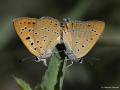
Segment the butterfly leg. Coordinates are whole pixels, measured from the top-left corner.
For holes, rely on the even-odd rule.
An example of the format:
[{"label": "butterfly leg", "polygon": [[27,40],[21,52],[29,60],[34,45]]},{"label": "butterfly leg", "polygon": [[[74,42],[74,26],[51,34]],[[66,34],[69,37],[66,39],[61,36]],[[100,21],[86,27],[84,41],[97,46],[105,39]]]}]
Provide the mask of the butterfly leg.
[{"label": "butterfly leg", "polygon": [[41,60],[46,67],[47,65],[46,59],[41,59]]},{"label": "butterfly leg", "polygon": [[78,63],[82,64],[84,59],[85,58],[78,58]]},{"label": "butterfly leg", "polygon": [[[71,59],[70,61],[70,65],[69,63],[66,67],[68,68],[73,65],[73,61]],[[67,63],[69,59],[66,57],[65,56],[65,60]]]}]

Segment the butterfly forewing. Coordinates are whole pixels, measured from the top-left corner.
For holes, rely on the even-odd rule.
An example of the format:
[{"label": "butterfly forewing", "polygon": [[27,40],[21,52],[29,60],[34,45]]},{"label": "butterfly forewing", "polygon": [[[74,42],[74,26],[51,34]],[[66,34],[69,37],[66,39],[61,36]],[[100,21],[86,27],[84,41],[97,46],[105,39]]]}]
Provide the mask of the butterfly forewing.
[{"label": "butterfly forewing", "polygon": [[67,22],[64,28],[63,37],[65,45],[71,50],[76,57],[76,58],[80,58],[84,56],[89,52],[96,42],[103,31],[104,30],[104,26],[105,26],[104,22],[98,21],[86,21],[84,22],[80,21],[82,22],[78,21],[69,21],[71,22]]},{"label": "butterfly forewing", "polygon": [[33,55],[38,56],[39,54],[40,53],[35,50],[36,46],[34,39],[34,35],[33,35],[35,28],[37,25],[38,20],[34,18],[30,18],[22,17],[20,18],[18,18],[13,21],[14,26],[17,33],[20,38],[25,45],[28,49]]},{"label": "butterfly forewing", "polygon": [[39,19],[31,18],[19,18],[14,20],[14,26],[16,31],[18,35],[21,39],[22,41],[31,53],[36,56],[40,56],[44,54],[46,51],[50,49],[51,51],[55,46],[55,45],[59,43],[60,41],[60,33],[61,29],[60,24],[57,20],[50,17],[43,17]]}]

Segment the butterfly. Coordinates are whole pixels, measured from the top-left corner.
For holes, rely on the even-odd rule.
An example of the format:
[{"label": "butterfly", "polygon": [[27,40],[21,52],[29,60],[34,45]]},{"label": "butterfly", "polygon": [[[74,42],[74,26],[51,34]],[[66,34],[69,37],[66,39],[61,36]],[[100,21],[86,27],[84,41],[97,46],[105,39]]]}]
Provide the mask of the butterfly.
[{"label": "butterfly", "polygon": [[98,40],[104,29],[105,25],[105,23],[101,21],[79,21],[75,20],[77,21],[72,21],[68,19],[64,19],[63,26],[63,41],[66,47],[66,53],[68,56],[68,58],[74,61],[78,62],[83,59],[80,59],[85,56],[92,48],[95,44],[97,40]]},{"label": "butterfly", "polygon": [[64,19],[62,23],[62,24],[56,19],[55,19],[51,17],[43,17],[39,19],[33,18],[22,17],[13,20],[13,24],[18,35],[24,44],[31,53],[37,57],[38,61],[43,61],[45,65],[46,63],[46,58],[50,57],[55,46],[59,43],[64,43],[66,48],[65,52],[69,59],[76,61],[77,61],[82,57],[86,55],[91,49],[94,45],[100,36],[104,29],[105,25],[105,23],[101,21],[73,21],[68,19]]}]

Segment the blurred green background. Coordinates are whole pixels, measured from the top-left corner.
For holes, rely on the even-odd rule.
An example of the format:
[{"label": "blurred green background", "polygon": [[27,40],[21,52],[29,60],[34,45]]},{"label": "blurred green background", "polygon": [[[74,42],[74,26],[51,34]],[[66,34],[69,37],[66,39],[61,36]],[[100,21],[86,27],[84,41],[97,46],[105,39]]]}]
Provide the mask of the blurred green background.
[{"label": "blurred green background", "polygon": [[0,0],[0,90],[19,90],[18,85],[17,87],[16,83],[13,78],[12,75],[14,75],[28,82],[33,88],[37,83],[41,83],[41,79],[44,74],[46,67],[41,63],[37,63],[30,60],[21,63],[18,61],[24,58],[32,56],[22,43],[18,37],[13,27],[12,22],[13,19],[19,17],[30,17],[39,18],[43,16],[49,16],[54,17],[60,20],[67,17],[72,19],[74,20],[75,19],[84,21],[89,20],[100,20],[105,21],[106,25],[105,30],[102,36],[97,43],[93,49],[85,56],[83,64],[75,64],[68,68],[66,72],[63,88],[63,90],[96,90],[100,90],[106,87],[112,87],[110,88],[106,88],[106,90],[120,90],[120,0]]}]

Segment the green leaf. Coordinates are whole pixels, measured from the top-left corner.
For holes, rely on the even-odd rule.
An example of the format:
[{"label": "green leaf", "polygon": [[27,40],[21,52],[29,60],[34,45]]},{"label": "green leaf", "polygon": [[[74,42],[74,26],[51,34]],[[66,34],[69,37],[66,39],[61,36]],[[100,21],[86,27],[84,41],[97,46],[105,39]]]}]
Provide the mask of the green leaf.
[{"label": "green leaf", "polygon": [[15,77],[14,78],[17,84],[20,88],[20,90],[33,90],[29,87],[31,86],[23,80],[19,78]]},{"label": "green leaf", "polygon": [[47,69],[43,78],[42,79],[41,84],[36,87],[36,90],[61,90],[62,88],[63,81],[64,77],[65,65],[66,67],[64,59],[61,59],[61,56],[57,53],[55,53],[52,57],[49,63],[48,69]]}]

